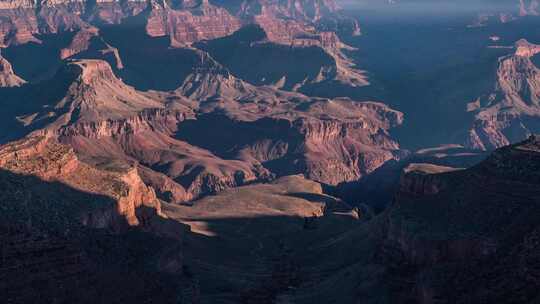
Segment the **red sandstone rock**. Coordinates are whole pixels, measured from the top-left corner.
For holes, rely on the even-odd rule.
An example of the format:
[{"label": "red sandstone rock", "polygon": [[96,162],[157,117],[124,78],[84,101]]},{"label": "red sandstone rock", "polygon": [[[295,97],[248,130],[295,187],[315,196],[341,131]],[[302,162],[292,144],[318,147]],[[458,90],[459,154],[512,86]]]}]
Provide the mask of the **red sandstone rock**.
[{"label": "red sandstone rock", "polygon": [[[202,101],[204,113],[225,112],[221,119],[230,120],[232,124],[245,124],[246,131],[228,131],[249,133],[247,127],[276,134],[269,138],[262,137],[249,142],[244,142],[232,150],[242,159],[252,162],[286,161],[289,173],[305,173],[309,178],[331,184],[353,180],[371,172],[388,160],[397,157],[398,144],[388,136],[387,130],[402,123],[402,114],[378,103],[372,102],[357,102],[346,99],[333,100],[310,98],[300,94],[284,92],[271,87],[256,87],[238,79],[206,54],[201,67],[195,69],[193,74],[187,78],[184,84],[179,90],[183,95]],[[270,131],[276,129],[280,131]]]},{"label": "red sandstone rock", "polygon": [[130,166],[109,164],[107,168],[100,168],[93,167],[80,161],[71,148],[58,143],[53,139],[42,137],[31,137],[0,147],[0,168],[17,174],[30,175],[38,177],[45,181],[52,182],[60,182],[77,190],[100,195],[104,195],[117,201],[116,210],[110,210],[105,206],[101,209],[94,210],[89,213],[82,213],[77,216],[83,225],[94,228],[121,228],[122,223],[118,218],[124,218],[129,225],[139,225],[139,220],[136,215],[136,209],[142,206],[146,206],[154,209],[160,215],[160,202],[156,197],[153,189],[146,186],[141,180],[135,167]]},{"label": "red sandstone rock", "polygon": [[[323,49],[336,60],[336,65],[327,70],[321,70],[316,82],[327,80],[337,80],[353,86],[361,86],[369,84],[363,71],[356,69],[353,63],[341,50],[350,48],[338,39],[336,32],[346,27],[348,32],[358,35],[360,31],[356,21],[343,17],[334,1],[311,0],[298,2],[284,1],[267,1],[245,2],[234,8],[226,3],[215,5],[206,0],[198,1],[181,1],[173,5],[160,1],[153,1],[148,4],[141,1],[99,1],[94,5],[87,5],[86,1],[47,1],[42,4],[20,1],[5,1],[0,8],[0,45],[21,44],[29,42],[39,42],[35,35],[79,31],[69,46],[62,50],[61,59],[70,57],[88,48],[90,41],[95,35],[95,30],[89,24],[99,26],[104,23],[109,24],[121,24],[126,18],[137,16],[145,23],[146,33],[152,37],[169,37],[171,46],[184,47],[203,40],[209,40],[231,35],[245,24],[256,23],[263,28],[271,42],[299,47],[317,46]],[[121,68],[118,51],[109,46],[102,51],[114,55]],[[320,30],[322,23],[326,30]]]}]

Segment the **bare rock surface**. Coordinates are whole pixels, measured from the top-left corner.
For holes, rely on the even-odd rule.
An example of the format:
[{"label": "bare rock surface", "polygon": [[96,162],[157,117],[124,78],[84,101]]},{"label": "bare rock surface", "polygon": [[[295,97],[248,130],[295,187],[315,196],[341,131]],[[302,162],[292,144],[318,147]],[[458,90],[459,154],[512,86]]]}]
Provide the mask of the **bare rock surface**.
[{"label": "bare rock surface", "polygon": [[525,40],[519,40],[515,45],[515,53],[499,59],[496,82],[493,92],[479,98],[476,102],[471,104],[471,109],[475,114],[475,121],[473,126],[470,130],[466,144],[470,147],[479,149],[490,150],[523,140],[531,134],[538,132],[538,124],[534,121],[539,115],[538,107],[539,101],[539,71],[530,58],[540,51],[539,46],[530,43]]}]

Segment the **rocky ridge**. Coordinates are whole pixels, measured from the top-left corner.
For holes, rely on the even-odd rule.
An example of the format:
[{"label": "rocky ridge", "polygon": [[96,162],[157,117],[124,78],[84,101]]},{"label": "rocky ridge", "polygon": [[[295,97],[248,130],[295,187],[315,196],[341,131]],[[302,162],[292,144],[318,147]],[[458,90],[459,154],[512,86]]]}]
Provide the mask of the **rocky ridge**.
[{"label": "rocky ridge", "polygon": [[[177,91],[167,93],[138,91],[118,80],[108,63],[98,60],[77,60],[69,62],[56,76],[57,82],[66,81],[66,93],[61,97],[34,109],[21,109],[26,112],[18,120],[27,128],[36,129],[32,134],[49,136],[72,147],[87,163],[98,164],[108,159],[139,163],[142,167],[141,176],[145,182],[155,188],[160,198],[175,202],[189,201],[201,196],[255,181],[264,181],[275,175],[281,176],[302,173],[312,179],[330,184],[359,178],[371,172],[388,160],[399,157],[399,146],[386,131],[402,123],[402,114],[376,102],[357,102],[346,99],[320,99],[278,90],[272,87],[256,87],[240,80],[206,54],[201,52],[202,63]],[[223,132],[211,131],[218,124]],[[227,134],[247,134],[230,138]],[[207,136],[194,135],[207,132]],[[258,135],[253,134],[253,130],[259,130]]]},{"label": "rocky ridge", "polygon": [[139,207],[144,206],[154,209],[157,215],[161,215],[160,204],[153,189],[146,186],[139,177],[136,167],[127,164],[113,163],[106,168],[97,168],[81,162],[70,147],[58,143],[53,139],[42,137],[31,137],[3,146],[0,151],[1,159],[0,165],[2,169],[17,174],[35,176],[47,182],[60,182],[77,190],[104,196],[111,198],[116,202],[115,206],[106,205],[96,206],[94,211],[91,206],[87,206],[88,211],[82,210],[71,210],[79,214],[72,217],[78,219],[82,225],[92,228],[102,228],[121,229],[123,218],[128,225],[135,226],[140,224],[140,219],[136,216],[136,211]]},{"label": "rocky ridge", "polygon": [[4,16],[0,25],[0,47],[7,47],[31,42],[40,43],[40,36],[51,34],[77,33],[70,44],[60,52],[61,59],[67,58],[87,49],[92,39],[105,46],[100,49],[101,56],[112,55],[119,69],[123,67],[118,50],[108,44],[96,33],[96,28],[126,24],[144,24],[144,32],[151,37],[168,37],[170,46],[179,48],[188,47],[197,42],[225,37],[230,35],[249,24],[256,24],[265,30],[270,43],[302,48],[307,47],[317,47],[322,49],[336,61],[332,67],[323,67],[313,83],[335,80],[353,86],[364,86],[370,84],[365,73],[357,68],[344,51],[353,49],[340,41],[337,32],[359,34],[359,27],[356,21],[343,16],[334,1],[323,1],[313,0],[293,3],[284,1],[272,2],[265,1],[245,2],[240,5],[205,0],[197,1],[181,1],[176,2],[156,1],[109,1],[92,3],[84,1],[31,2],[3,1],[0,7],[0,16]]},{"label": "rocky ridge", "polygon": [[[178,284],[169,285],[174,289],[167,295],[153,292],[152,282],[160,284],[168,284],[171,277],[178,281],[182,278],[183,250],[182,240],[188,231],[186,226],[166,219],[161,210],[161,204],[152,188],[148,187],[142,182],[137,165],[110,160],[98,166],[83,162],[70,147],[59,143],[53,137],[31,136],[0,147],[0,185],[3,190],[0,194],[0,239],[2,243],[0,270],[0,290],[5,301],[21,303],[40,301],[54,301],[86,303],[102,302],[113,298],[123,302],[143,298],[162,301],[181,291],[185,286]],[[148,252],[148,246],[166,254],[156,256],[153,252]],[[144,267],[137,263],[144,259]],[[128,290],[137,285],[136,291]]]},{"label": "rocky ridge", "polygon": [[[407,299],[421,303],[430,303],[435,299],[445,299],[445,303],[486,302],[506,300],[506,292],[510,292],[522,302],[533,303],[538,297],[537,292],[528,287],[535,279],[539,260],[532,250],[538,244],[530,241],[536,237],[538,226],[537,221],[539,205],[536,200],[539,194],[538,190],[539,140],[533,136],[524,142],[496,150],[488,159],[469,169],[457,171],[418,165],[402,179],[402,188],[386,215],[386,233],[381,250],[381,257],[394,277],[393,286],[397,299]],[[470,284],[467,276],[474,277],[475,284]],[[462,271],[467,274],[455,276]],[[455,290],[462,290],[458,295]]]},{"label": "rocky ridge", "polygon": [[499,58],[497,76],[494,91],[481,97],[473,103],[469,104],[469,111],[475,112],[475,120],[474,125],[469,132],[466,145],[473,148],[487,150],[498,148],[525,139],[531,134],[539,131],[534,119],[540,115],[538,106],[540,93],[539,70],[531,60],[532,56],[540,52],[540,47],[521,39],[515,45],[515,53]]},{"label": "rocky ridge", "polygon": [[[280,175],[303,173],[310,178],[326,183],[333,184],[358,178],[372,171],[388,160],[398,157],[399,145],[389,137],[387,130],[400,125],[404,119],[402,114],[376,102],[357,102],[347,99],[333,99],[309,98],[302,94],[285,92],[271,87],[255,87],[236,78],[228,70],[206,56],[206,68],[195,70],[188,80],[180,89],[180,93],[201,101],[202,119],[206,114],[213,120],[200,119],[199,130],[206,130],[212,124],[223,124],[223,128],[231,128],[229,133],[248,134],[245,138],[227,138],[230,142],[215,138],[215,142],[223,142],[224,146],[220,147],[212,144],[212,138],[224,135],[210,134],[207,141],[199,141],[199,145],[213,149],[219,154],[227,150],[226,154],[250,162],[276,164],[278,172],[284,167],[296,168]],[[260,131],[261,138],[249,135],[253,133],[252,128]],[[179,134],[185,138],[192,138],[190,133],[183,135],[181,126]]]}]

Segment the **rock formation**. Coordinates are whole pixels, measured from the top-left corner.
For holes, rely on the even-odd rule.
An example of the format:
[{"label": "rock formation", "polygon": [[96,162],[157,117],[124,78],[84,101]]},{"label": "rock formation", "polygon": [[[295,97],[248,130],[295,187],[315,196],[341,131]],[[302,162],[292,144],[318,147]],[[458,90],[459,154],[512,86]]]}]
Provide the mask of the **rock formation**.
[{"label": "rock formation", "polygon": [[[270,166],[270,170],[282,175],[302,173],[315,180],[331,184],[357,179],[375,169],[388,160],[398,157],[399,145],[389,137],[387,130],[401,124],[403,119],[402,114],[376,102],[357,102],[347,99],[324,99],[310,98],[300,94],[281,91],[271,87],[255,87],[236,78],[227,70],[208,57],[203,57],[205,61],[202,68],[197,68],[180,89],[182,94],[201,100],[202,117],[192,124],[197,126],[193,131],[180,128],[179,135],[187,141],[196,140],[196,145],[205,147],[220,155],[227,154],[246,161]],[[228,137],[226,142],[221,134],[212,134],[211,130],[217,124],[230,129],[227,133],[245,135],[237,137]],[[208,132],[207,139],[196,139],[194,132]],[[253,135],[253,130],[258,130],[259,137]],[[221,142],[225,146],[220,146],[211,142]]]},{"label": "rock formation", "polygon": [[[5,301],[18,303],[60,301],[84,303],[92,303],[116,299],[120,301],[138,301],[145,299],[162,302],[180,292],[183,287],[176,284],[167,295],[151,292],[153,283],[166,284],[173,277],[175,281],[182,279],[183,251],[182,239],[188,231],[186,226],[166,219],[161,212],[161,205],[152,188],[148,187],[141,181],[136,164],[128,164],[112,160],[96,166],[81,161],[70,147],[60,144],[53,138],[32,136],[0,147],[0,239],[2,243],[0,269],[0,292]],[[148,246],[157,251],[148,252]],[[137,285],[136,291],[130,289]],[[164,253],[156,256],[155,252]]]},{"label": "rock formation", "polygon": [[[118,80],[108,63],[98,60],[77,60],[68,62],[50,82],[57,85],[39,93],[53,97],[32,108],[15,102],[15,112],[22,113],[17,118],[21,128],[32,130],[32,134],[48,136],[72,147],[77,154],[91,164],[99,164],[108,159],[141,164],[141,178],[156,190],[159,197],[175,202],[189,201],[201,196],[255,181],[264,181],[275,175],[281,176],[301,173],[312,179],[330,184],[357,179],[371,172],[388,160],[399,157],[399,145],[388,135],[388,130],[400,124],[403,119],[402,114],[376,102],[358,102],[345,99],[320,99],[278,90],[272,87],[257,87],[238,79],[204,52],[198,52],[201,62],[177,91],[167,93],[138,91]],[[217,125],[221,132],[214,132]]]},{"label": "rock formation", "polygon": [[79,30],[73,37],[71,43],[66,47],[60,50],[60,58],[63,60],[69,58],[83,57],[89,59],[100,59],[108,61],[114,67],[119,70],[123,69],[123,63],[118,49],[108,44],[99,34],[99,29],[92,27]]},{"label": "rock formation", "polygon": [[424,176],[419,180],[419,167],[404,176],[403,185],[387,215],[386,234],[381,251],[381,257],[394,277],[394,293],[399,301],[406,299],[420,303],[431,303],[436,298],[452,303],[504,301],[508,292],[525,303],[533,303],[539,294],[529,287],[535,281],[539,263],[537,255],[533,253],[538,244],[530,242],[537,236],[539,207],[534,198],[538,193],[539,178],[537,172],[540,161],[540,143],[536,137],[532,137],[524,142],[497,150],[487,159],[478,165],[466,170],[452,171],[422,167]]},{"label": "rock formation", "polygon": [[153,5],[149,15],[146,30],[149,35],[154,37],[165,36],[169,36],[172,46],[185,46],[197,41],[214,39],[230,35],[241,27],[241,21],[230,14],[224,9],[210,4],[208,0],[203,0],[199,1],[181,1],[178,7],[159,6]]},{"label": "rock formation", "polygon": [[468,138],[466,142],[467,146],[478,149],[489,150],[501,147],[524,139],[532,133],[539,131],[535,118],[539,117],[540,86],[539,69],[531,62],[531,57],[540,52],[540,47],[523,40],[516,42],[514,54],[503,57],[499,59],[497,74],[497,80],[494,91],[480,98],[475,102],[469,105],[469,109],[476,113],[474,125],[469,132]]},{"label": "rock formation", "polygon": [[31,137],[3,146],[0,152],[1,158],[0,165],[3,170],[22,175],[31,175],[39,178],[46,182],[59,182],[78,190],[108,197],[116,201],[116,206],[111,206],[107,204],[83,206],[66,206],[74,210],[64,210],[78,213],[72,218],[78,218],[82,225],[93,228],[107,228],[120,229],[122,225],[122,218],[130,225],[138,225],[140,222],[136,214],[137,208],[144,206],[155,209],[157,214],[161,214],[159,201],[156,197],[154,190],[144,185],[137,172],[137,168],[128,164],[112,163],[100,168],[93,167],[80,161],[71,148],[60,144],[51,139],[44,137]]},{"label": "rock formation", "polygon": [[228,36],[248,24],[256,24],[263,28],[270,42],[299,48],[317,47],[322,49],[336,61],[332,66],[321,68],[318,77],[310,81],[315,83],[334,80],[353,86],[364,86],[369,84],[364,72],[356,68],[354,64],[342,51],[352,49],[339,40],[337,33],[359,34],[359,28],[356,21],[343,16],[334,1],[311,0],[292,3],[288,1],[245,1],[240,5],[226,2],[201,0],[197,1],[179,1],[172,3],[165,1],[147,1],[100,1],[93,3],[82,1],[47,1],[38,3],[30,1],[3,1],[0,7],[0,46],[4,47],[32,42],[39,43],[41,35],[52,34],[76,33],[69,46],[64,47],[59,54],[62,60],[89,49],[91,43],[101,44],[93,58],[100,59],[112,55],[111,61],[119,68],[123,67],[118,51],[99,36],[98,29],[113,25],[144,26],[145,33],[151,37],[168,37],[170,46],[179,48],[192,46],[196,42],[211,40]]}]

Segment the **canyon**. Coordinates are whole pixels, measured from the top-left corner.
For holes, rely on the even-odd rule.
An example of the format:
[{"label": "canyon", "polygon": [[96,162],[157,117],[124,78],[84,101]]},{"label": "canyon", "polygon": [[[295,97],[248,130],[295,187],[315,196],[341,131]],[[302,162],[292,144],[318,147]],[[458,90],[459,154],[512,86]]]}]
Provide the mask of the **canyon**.
[{"label": "canyon", "polygon": [[[540,164],[539,83],[540,23],[537,0],[463,1],[438,6],[424,1],[247,0],[140,0],[70,1],[0,0],[0,301],[11,303],[297,303],[538,303],[539,264]],[[440,13],[439,7],[454,8]]]},{"label": "canyon", "polygon": [[484,150],[498,148],[521,140],[530,135],[539,131],[534,119],[537,115],[538,97],[538,69],[530,59],[540,51],[540,47],[525,40],[518,40],[515,45],[515,53],[499,59],[499,66],[497,72],[497,83],[494,91],[470,104],[468,108],[476,113],[476,120],[473,127],[469,133],[468,146]]}]

